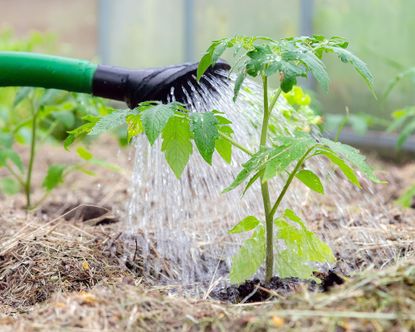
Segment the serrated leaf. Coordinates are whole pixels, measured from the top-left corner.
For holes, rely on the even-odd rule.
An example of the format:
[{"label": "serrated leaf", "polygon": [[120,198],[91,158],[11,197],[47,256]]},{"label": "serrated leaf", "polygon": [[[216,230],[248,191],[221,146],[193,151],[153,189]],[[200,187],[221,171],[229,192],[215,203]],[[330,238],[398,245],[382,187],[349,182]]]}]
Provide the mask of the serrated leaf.
[{"label": "serrated leaf", "polygon": [[229,39],[225,37],[225,39],[218,40],[213,42],[201,59],[198,66],[197,71],[197,80],[199,81],[200,79],[209,67],[217,62],[228,46]]},{"label": "serrated leaf", "polygon": [[300,133],[293,137],[277,137],[277,141],[278,139],[284,147],[283,152],[278,157],[268,161],[265,168],[264,174],[262,178],[264,182],[276,176],[289,167],[291,163],[298,160],[311,148],[316,145],[316,140],[309,135],[304,133]]},{"label": "serrated leaf", "polygon": [[131,111],[128,109],[124,109],[126,110],[118,110],[111,113],[99,119],[99,120],[88,134],[89,135],[98,135],[107,132],[112,129],[114,129],[126,123],[126,118]]},{"label": "serrated leaf", "polygon": [[335,258],[329,246],[321,240],[312,232],[307,229],[303,221],[291,210],[287,209],[284,213],[282,217],[275,220],[275,224],[278,230],[277,239],[284,241],[284,248],[279,250],[275,258],[275,264],[278,274],[281,278],[292,277],[297,277],[303,279],[312,278],[312,273],[315,269],[312,264],[319,263],[335,262]]},{"label": "serrated leaf", "polygon": [[56,164],[58,165],[53,165],[49,166],[47,173],[47,174],[44,179],[42,185],[47,191],[51,191],[52,190],[62,183],[63,183],[64,177],[64,171],[67,167],[64,165],[60,165]]},{"label": "serrated leaf", "polygon": [[68,132],[68,136],[65,140],[64,143],[64,147],[67,151],[69,148],[69,146],[73,144],[75,140],[89,134],[93,129],[98,121],[99,121],[99,117],[92,116],[88,116],[86,119],[88,122],[80,126],[73,130],[69,131]]},{"label": "serrated leaf", "polygon": [[352,53],[344,48],[338,47],[332,47],[333,51],[338,55],[342,62],[352,64],[355,69],[361,76],[364,79],[368,86],[371,91],[375,94],[373,86],[374,82],[374,79],[366,64],[360,59]]},{"label": "serrated leaf", "polygon": [[325,145],[343,159],[347,161],[355,167],[360,171],[370,180],[375,183],[386,183],[381,180],[375,175],[373,170],[366,162],[366,157],[359,152],[359,150],[348,145],[337,142],[332,141],[326,138],[322,138],[321,143]]},{"label": "serrated leaf", "polygon": [[236,101],[243,83],[246,78],[246,73],[245,71],[241,71],[238,75],[235,81],[234,88],[234,94],[233,99],[234,103]]},{"label": "serrated leaf", "polygon": [[218,121],[215,116],[212,112],[205,112],[199,113],[195,112],[190,114],[190,121],[191,129],[193,133],[193,137],[196,145],[200,153],[203,158],[208,164],[212,164],[212,156],[215,149],[215,143],[219,135],[218,129],[217,127]]},{"label": "serrated leaf", "polygon": [[327,150],[319,150],[316,154],[321,154],[327,157],[331,162],[339,167],[342,172],[350,182],[359,188],[361,188],[361,186],[358,178],[355,172],[350,166],[346,164],[344,160],[331,151]]},{"label": "serrated leaf", "polygon": [[[242,165],[243,168],[238,174],[232,183],[228,187],[223,190],[223,192],[228,192],[234,189],[248,178],[253,172],[257,172],[262,169],[272,149],[263,149],[253,155],[246,163]],[[281,146],[281,153],[283,152],[283,148]]]},{"label": "serrated leaf", "polygon": [[7,195],[12,195],[16,194],[20,191],[21,187],[19,183],[19,182],[12,178],[8,177],[4,178],[1,178],[0,181],[0,192],[1,192]]},{"label": "serrated leaf", "polygon": [[230,282],[238,284],[243,282],[254,275],[260,267],[265,261],[265,230],[263,226],[254,232],[254,233],[250,238],[245,241],[237,253],[233,256],[232,261],[232,265],[230,273]]},{"label": "serrated leaf", "polygon": [[155,141],[159,136],[163,130],[169,120],[174,114],[177,108],[177,104],[171,103],[169,104],[156,104],[150,107],[146,107],[141,113],[141,119],[144,129],[144,131],[151,145],[153,145]]},{"label": "serrated leaf", "polygon": [[246,191],[260,178],[262,172],[260,171],[259,171],[252,177],[251,178],[246,185],[242,193],[242,195],[245,195]]},{"label": "serrated leaf", "polygon": [[322,87],[323,91],[327,92],[329,87],[329,77],[324,64],[313,52],[309,51],[304,51],[299,59],[299,60],[305,64],[321,87]]},{"label": "serrated leaf", "polygon": [[144,132],[143,124],[142,123],[140,114],[131,114],[126,117],[127,127],[127,138],[128,142],[130,142],[132,138],[139,135]]},{"label": "serrated leaf", "polygon": [[[219,154],[227,163],[231,163],[232,153],[232,144],[227,140],[220,135],[215,142],[215,149]],[[232,134],[233,134],[233,130],[230,125],[232,122],[223,116],[222,116],[220,112],[216,111],[211,111],[213,112],[218,123],[217,127],[220,134],[226,135],[226,136],[231,138]]]},{"label": "serrated leaf", "polygon": [[299,171],[295,176],[304,184],[309,188],[314,191],[321,194],[324,194],[324,188],[319,177],[313,172],[310,170],[304,170],[306,169]]},{"label": "serrated leaf", "polygon": [[93,158],[93,154],[84,147],[83,146],[79,146],[76,151],[79,156],[80,157],[85,160],[91,160]]},{"label": "serrated leaf", "polygon": [[251,231],[261,224],[261,222],[254,216],[249,216],[247,217],[246,217],[242,220],[230,230],[228,232],[229,234],[233,234]]},{"label": "serrated leaf", "polygon": [[187,164],[192,153],[192,149],[190,125],[188,117],[173,116],[168,121],[162,133],[163,140],[161,150],[165,153],[165,157],[167,162],[178,179],[179,179],[184,169]]}]

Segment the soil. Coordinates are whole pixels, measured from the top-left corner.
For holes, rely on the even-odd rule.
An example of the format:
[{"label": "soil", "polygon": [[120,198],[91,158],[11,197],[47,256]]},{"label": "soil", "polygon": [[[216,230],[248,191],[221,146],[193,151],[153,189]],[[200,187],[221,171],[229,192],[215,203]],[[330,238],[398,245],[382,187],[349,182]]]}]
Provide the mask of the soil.
[{"label": "soil", "polygon": [[298,278],[281,278],[274,276],[268,284],[266,284],[258,279],[248,280],[240,285],[234,285],[227,287],[216,289],[211,293],[211,297],[221,301],[233,303],[254,303],[258,302],[269,301],[282,296],[286,296],[305,288],[309,291],[318,291],[327,292],[337,285],[342,285],[346,280],[331,269],[329,272],[316,274],[316,280],[302,280]]},{"label": "soil", "polygon": [[[72,175],[65,184],[50,196],[42,209],[34,213],[26,213],[23,209],[24,196],[0,197],[0,331],[152,331],[156,330],[215,331],[227,330],[262,331],[268,330],[291,331],[403,331],[415,331],[415,275],[414,224],[415,210],[403,210],[392,205],[393,201],[415,175],[415,163],[396,165],[375,160],[378,166],[388,174],[389,184],[381,192],[387,205],[387,226],[383,231],[388,237],[387,245],[401,247],[401,255],[379,266],[379,262],[368,263],[367,254],[356,251],[353,255],[359,270],[345,277],[340,268],[325,274],[315,274],[321,283],[274,277],[269,285],[262,284],[257,280],[246,281],[243,285],[214,290],[202,297],[189,297],[173,291],[174,287],[159,284],[156,277],[144,272],[144,264],[151,265],[151,260],[144,262],[141,257],[141,250],[138,246],[128,260],[123,256],[125,243],[122,239],[122,213],[128,200],[129,171],[128,151],[118,152],[116,145],[105,140],[95,146],[95,155],[102,159],[114,162],[114,155],[118,156],[117,163],[125,169],[119,174],[97,169],[97,176]],[[74,159],[59,147],[47,147],[39,153],[39,164],[34,177],[39,188],[46,167],[51,161],[63,163]],[[352,220],[349,236],[353,228],[361,227],[361,220]],[[324,231],[327,223],[316,223],[316,229]],[[382,248],[368,248],[374,251]]]}]

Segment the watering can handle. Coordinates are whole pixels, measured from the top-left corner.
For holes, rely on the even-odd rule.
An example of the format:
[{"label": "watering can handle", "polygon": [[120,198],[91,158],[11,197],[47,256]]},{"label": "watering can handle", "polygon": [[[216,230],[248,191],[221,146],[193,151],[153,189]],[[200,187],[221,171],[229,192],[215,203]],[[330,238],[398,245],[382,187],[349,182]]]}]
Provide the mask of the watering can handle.
[{"label": "watering can handle", "polygon": [[98,66],[87,61],[78,60],[67,58],[34,53],[16,52],[0,52],[0,86],[4,87],[9,86],[25,86],[49,88],[85,93],[92,93],[93,78]]}]

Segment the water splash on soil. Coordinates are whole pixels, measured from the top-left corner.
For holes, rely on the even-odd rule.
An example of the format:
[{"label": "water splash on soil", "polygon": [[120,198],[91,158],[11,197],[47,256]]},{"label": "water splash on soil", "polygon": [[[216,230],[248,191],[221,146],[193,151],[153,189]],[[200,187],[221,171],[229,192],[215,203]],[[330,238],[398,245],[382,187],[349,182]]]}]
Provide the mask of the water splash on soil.
[{"label": "water splash on soil", "polygon": [[[160,151],[160,140],[152,148],[143,136],[136,139],[136,154],[134,162],[133,186],[126,227],[127,239],[134,237],[143,251],[144,259],[155,252],[160,257],[148,265],[149,272],[159,274],[164,282],[186,285],[203,285],[202,290],[221,280],[225,280],[231,264],[231,258],[243,240],[243,236],[231,236],[226,233],[235,223],[250,214],[262,217],[262,205],[259,187],[254,185],[242,199],[240,189],[224,194],[220,193],[232,180],[248,157],[242,152],[233,148],[233,162],[228,166],[218,155],[214,155],[212,167],[207,165],[196,152],[192,157],[180,180],[176,179]],[[332,247],[339,259],[338,265],[347,273],[361,265],[373,263],[380,257],[383,262],[385,257],[392,258],[398,253],[389,246],[383,235],[386,217],[381,202],[377,200],[369,183],[364,182],[365,190],[355,189],[322,159],[317,159],[307,166],[323,176],[326,193],[322,198],[296,183],[289,191],[281,208],[289,207],[306,217],[309,226],[320,234]],[[197,90],[190,84],[184,91],[193,112],[202,112],[214,109],[222,111],[233,123],[235,140],[248,147],[257,146],[262,104],[261,86],[251,80],[247,82],[236,103],[232,101],[232,87],[223,80],[212,77],[208,81],[219,93],[215,93],[206,87]],[[279,130],[285,130],[288,134],[295,129],[286,119],[280,111],[291,108],[281,97],[273,112],[274,122]],[[272,181],[271,192],[280,191],[284,179]]]}]

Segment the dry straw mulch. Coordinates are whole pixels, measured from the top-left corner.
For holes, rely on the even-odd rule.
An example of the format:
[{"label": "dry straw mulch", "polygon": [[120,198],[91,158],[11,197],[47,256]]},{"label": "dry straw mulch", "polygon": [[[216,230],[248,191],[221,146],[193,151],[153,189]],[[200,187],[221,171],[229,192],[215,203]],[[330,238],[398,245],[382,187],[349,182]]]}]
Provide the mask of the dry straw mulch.
[{"label": "dry straw mulch", "polygon": [[170,288],[157,286],[136,274],[132,273],[120,265],[122,247],[117,224],[105,226],[92,226],[59,218],[48,222],[15,218],[1,221],[1,232],[6,235],[0,249],[0,330],[9,331],[165,331],[177,330],[184,331],[219,331],[242,330],[253,331],[275,329],[282,331],[300,331],[306,329],[313,331],[414,331],[415,325],[415,258],[409,257],[382,270],[370,269],[355,276],[343,285],[334,289],[329,293],[315,293],[304,290],[284,298],[278,295],[276,301],[265,303],[233,305],[210,300],[186,298],[170,294]]}]

